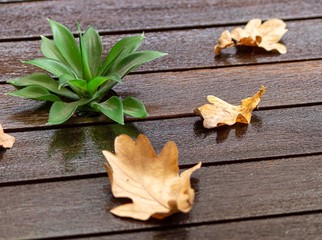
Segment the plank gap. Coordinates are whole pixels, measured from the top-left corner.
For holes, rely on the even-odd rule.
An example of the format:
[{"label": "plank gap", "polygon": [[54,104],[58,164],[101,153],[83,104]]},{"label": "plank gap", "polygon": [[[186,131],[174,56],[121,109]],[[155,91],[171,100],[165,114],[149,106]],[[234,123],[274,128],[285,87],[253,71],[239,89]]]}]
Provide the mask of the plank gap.
[{"label": "plank gap", "polygon": [[52,1],[50,0],[0,0],[0,4],[11,4],[16,3],[31,2],[39,2]]}]

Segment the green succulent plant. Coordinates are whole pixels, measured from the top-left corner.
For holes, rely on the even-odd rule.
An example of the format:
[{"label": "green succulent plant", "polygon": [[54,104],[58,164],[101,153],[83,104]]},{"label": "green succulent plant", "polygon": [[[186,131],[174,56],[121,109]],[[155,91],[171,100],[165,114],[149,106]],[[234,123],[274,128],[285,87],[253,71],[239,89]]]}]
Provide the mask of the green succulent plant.
[{"label": "green succulent plant", "polygon": [[43,101],[53,102],[49,114],[48,124],[60,124],[66,121],[76,112],[100,112],[119,124],[124,124],[124,114],[139,118],[145,117],[148,115],[142,102],[134,97],[127,97],[123,99],[117,96],[110,96],[109,92],[115,85],[121,82],[124,76],[144,63],[151,61],[167,54],[156,51],[137,51],[144,39],[144,35],[126,37],[120,40],[111,48],[106,57],[102,61],[102,44],[101,39],[97,31],[92,27],[88,27],[83,34],[78,25],[79,41],[76,40],[70,30],[62,24],[52,20],[48,20],[50,24],[53,36],[53,40],[49,39],[45,36],[41,36],[41,52],[45,57],[23,62],[36,66],[49,72],[51,76],[40,72],[25,76],[20,78],[6,81],[19,89],[8,94],[8,95]]}]

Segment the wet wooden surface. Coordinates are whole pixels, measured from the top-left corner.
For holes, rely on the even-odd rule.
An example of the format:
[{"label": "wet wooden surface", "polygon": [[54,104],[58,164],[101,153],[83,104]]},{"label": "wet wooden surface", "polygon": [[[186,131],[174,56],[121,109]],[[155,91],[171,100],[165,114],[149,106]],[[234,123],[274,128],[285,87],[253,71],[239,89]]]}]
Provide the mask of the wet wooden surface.
[{"label": "wet wooden surface", "polygon": [[[322,1],[276,1],[207,1],[195,0],[165,1],[131,0],[99,1],[54,0],[50,1],[5,1],[0,1],[0,121],[6,131],[16,137],[17,141],[12,149],[0,150],[0,239],[174,239],[319,239],[322,233],[322,85]],[[129,76],[114,89],[121,97],[130,95],[140,98],[146,105],[150,116],[144,120],[128,119],[125,126],[110,123],[105,117],[87,118],[75,118],[60,126],[46,126],[49,105],[33,101],[29,101],[3,95],[14,88],[4,82],[35,71],[19,61],[40,57],[39,35],[50,35],[50,29],[45,18],[52,18],[76,30],[74,22],[78,21],[84,27],[90,24],[97,28],[103,36],[104,47],[109,48],[119,37],[145,32],[146,40],[142,48],[169,52],[168,56],[145,65]],[[145,222],[118,218],[108,212],[123,201],[112,197],[109,181],[102,166],[105,161],[101,149],[113,150],[113,139],[123,132],[135,138],[140,132],[146,134],[158,152],[169,139],[178,144],[180,166],[184,169],[200,161],[204,163],[202,168],[193,175],[192,184],[196,192],[195,206],[189,214],[176,214],[162,221],[152,220]],[[286,20],[288,31],[282,39],[289,51],[285,54],[267,53],[258,49],[226,49],[220,58],[214,58],[212,47],[223,30],[243,25],[249,20],[256,17],[264,19],[275,17]],[[212,94],[234,104],[256,92],[262,84],[268,88],[249,126],[240,124],[211,130],[203,129],[201,119],[193,114],[193,109],[205,103],[207,95]]]}]

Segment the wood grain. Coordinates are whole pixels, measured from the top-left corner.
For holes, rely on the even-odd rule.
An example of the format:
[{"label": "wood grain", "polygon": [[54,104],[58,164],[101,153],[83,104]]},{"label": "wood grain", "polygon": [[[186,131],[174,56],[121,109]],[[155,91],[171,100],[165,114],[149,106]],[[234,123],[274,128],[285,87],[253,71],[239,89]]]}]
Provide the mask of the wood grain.
[{"label": "wood grain", "polygon": [[186,224],[214,221],[233,220],[243,218],[317,210],[321,210],[321,202],[322,192],[321,188],[322,180],[321,176],[322,166],[321,155],[303,158],[285,159],[208,167],[200,169],[194,173],[192,183],[193,187],[196,191],[196,197],[194,207],[189,214],[177,214],[163,221],[152,221],[142,222],[126,219],[121,219],[109,213],[110,209],[122,203],[122,201],[112,197],[107,177],[59,182],[37,184],[8,187],[2,187],[0,193],[0,231],[4,238],[35,238],[99,233],[118,232],[129,230],[136,230],[160,227],[175,226]]},{"label": "wood grain", "polygon": [[82,25],[94,25],[100,30],[105,32],[130,31],[141,31],[154,29],[167,29],[172,28],[204,26],[246,22],[251,19],[259,16],[263,19],[275,17],[285,19],[303,19],[308,18],[321,17],[322,7],[319,1],[311,0],[304,1],[300,0],[293,0],[291,6],[288,0],[277,0],[267,1],[245,0],[240,1],[228,0],[214,1],[183,0],[177,1],[165,0],[161,2],[157,0],[142,0],[138,1],[124,0],[97,0],[89,1],[67,0],[63,1],[55,0],[57,1],[33,2],[29,2],[3,5],[0,10],[0,35],[2,39],[8,39],[24,37],[37,37],[41,34],[50,34],[46,21],[47,18],[51,18],[64,24],[76,30],[75,22],[78,21]]},{"label": "wood grain", "polygon": [[[231,30],[235,27],[227,27],[209,28],[177,31],[155,32],[145,33],[146,39],[141,49],[157,50],[169,53],[169,55],[144,65],[136,72],[145,71],[153,71],[195,68],[210,68],[265,63],[269,63],[304,60],[321,59],[322,45],[320,44],[322,41],[322,19],[288,22],[287,27],[289,30],[283,38],[284,43],[287,45],[288,52],[283,55],[254,48],[233,48],[225,49],[220,57],[214,59],[213,48],[221,32],[227,29]],[[41,57],[40,48],[40,40],[32,41],[0,42],[0,81],[4,81],[22,76],[40,70],[36,68],[20,62],[22,60],[28,60]],[[109,36],[103,36],[104,49],[109,49],[117,40],[127,35],[113,35]]]},{"label": "wood grain", "polygon": [[321,221],[322,217],[321,213],[317,214],[310,214],[275,218],[234,222],[219,224],[205,224],[201,226],[192,226],[188,227],[164,229],[156,231],[144,231],[132,233],[122,233],[115,235],[114,234],[97,237],[86,237],[86,239],[93,240],[98,240],[102,239],[109,240],[115,239],[119,240],[138,239],[174,239],[178,240],[207,239],[235,240],[248,239],[264,240],[279,239],[289,240],[312,239],[319,239],[322,234],[322,225]]},{"label": "wood grain", "polygon": [[[122,97],[133,96],[142,100],[146,106],[151,118],[157,118],[174,117],[184,115],[193,115],[193,108],[206,104],[206,95],[214,95],[223,99],[233,104],[239,104],[240,100],[250,96],[259,90],[261,83],[268,89],[261,102],[260,107],[267,108],[286,106],[291,106],[304,104],[318,104],[322,102],[322,96],[320,87],[322,67],[322,61],[291,63],[269,65],[247,66],[231,68],[198,70],[190,71],[158,73],[128,76],[123,83],[115,87],[115,91]],[[48,114],[50,105],[30,100],[26,100],[15,97],[6,96],[4,93],[14,90],[12,86],[0,85],[0,120],[6,129],[45,126],[48,118]],[[93,118],[75,118],[68,123],[75,124],[101,122],[107,120],[104,116]]]},{"label": "wood grain", "polygon": [[238,125],[210,130],[204,129],[199,117],[195,117],[137,122],[122,126],[116,124],[90,127],[67,128],[52,130],[33,131],[12,133],[16,138],[16,142],[13,148],[6,151],[0,157],[0,183],[41,179],[45,179],[102,173],[103,171],[102,165],[105,161],[101,151],[105,149],[112,151],[114,138],[122,133],[127,134],[135,138],[140,132],[148,136],[158,153],[167,141],[174,140],[179,148],[179,160],[181,165],[191,165],[202,161],[209,164],[213,163],[238,162],[286,156],[321,153],[322,137],[321,126],[322,106],[307,107],[261,111],[255,113],[250,125]]}]

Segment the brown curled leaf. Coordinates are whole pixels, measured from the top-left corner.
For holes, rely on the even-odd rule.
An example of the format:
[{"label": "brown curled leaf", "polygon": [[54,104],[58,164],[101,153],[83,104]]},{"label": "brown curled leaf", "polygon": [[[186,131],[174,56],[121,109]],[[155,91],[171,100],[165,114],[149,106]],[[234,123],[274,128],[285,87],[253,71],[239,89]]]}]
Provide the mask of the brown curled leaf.
[{"label": "brown curled leaf", "polygon": [[205,128],[213,128],[224,125],[232,125],[237,122],[247,124],[249,124],[251,119],[253,109],[257,107],[259,103],[261,98],[265,91],[265,87],[261,85],[261,89],[253,96],[242,100],[242,104],[238,106],[232,105],[214,96],[207,96],[207,100],[211,103],[210,104],[206,104],[200,107],[195,109],[195,113],[200,116],[204,119],[203,124]]},{"label": "brown curled leaf", "polygon": [[108,162],[104,164],[109,176],[111,184],[112,192],[115,197],[129,198],[134,202],[121,205],[111,210],[112,213],[121,217],[129,217],[140,220],[146,220],[151,217],[159,219],[162,219],[176,212],[182,212],[186,213],[190,211],[192,207],[194,199],[194,191],[191,187],[190,182],[190,175],[197,169],[201,167],[201,162],[189,169],[184,171],[179,176],[178,157],[178,150],[176,144],[171,141],[166,143],[160,154],[156,154],[147,137],[141,133],[135,142],[129,136],[122,134],[115,139],[115,154],[108,151],[102,151]]},{"label": "brown curled leaf", "polygon": [[0,123],[0,147],[7,148],[11,148],[13,145],[15,141],[15,138],[12,136],[8,134],[4,133],[3,129]]}]

